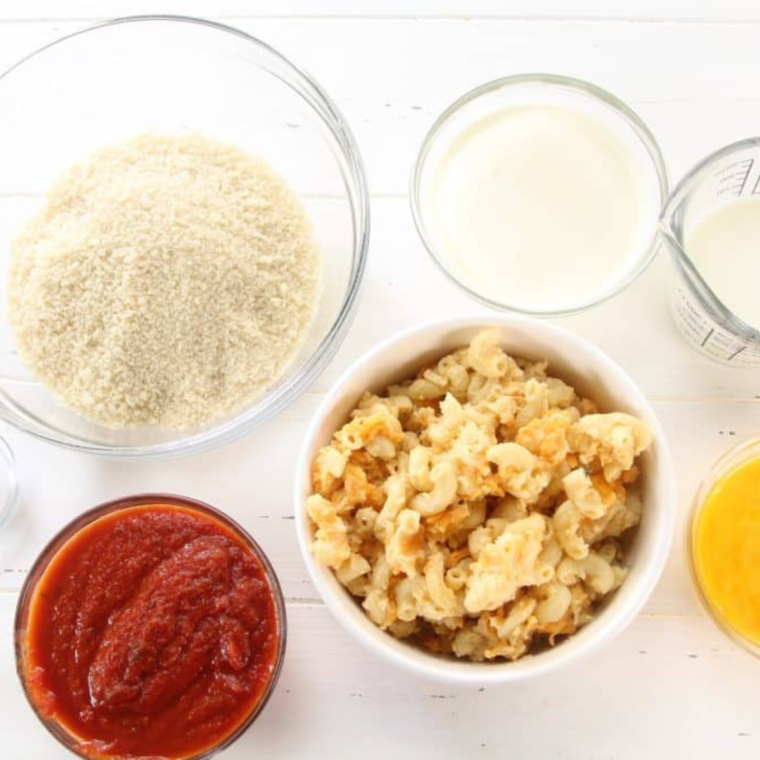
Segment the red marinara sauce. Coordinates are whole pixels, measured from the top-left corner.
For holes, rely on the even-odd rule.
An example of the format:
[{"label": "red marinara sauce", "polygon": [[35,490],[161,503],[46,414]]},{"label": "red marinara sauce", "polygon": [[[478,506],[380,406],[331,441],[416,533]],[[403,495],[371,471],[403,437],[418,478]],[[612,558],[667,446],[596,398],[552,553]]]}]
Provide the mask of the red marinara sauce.
[{"label": "red marinara sauce", "polygon": [[88,758],[139,757],[184,758],[197,756],[225,742],[256,711],[276,680],[284,649],[284,610],[274,573],[262,564],[258,548],[225,517],[205,505],[181,506],[173,498],[171,504],[153,503],[131,506],[104,514],[75,532],[50,560],[30,594],[27,624],[22,646],[21,673],[30,700],[44,720],[52,720],[74,738],[72,748]]}]

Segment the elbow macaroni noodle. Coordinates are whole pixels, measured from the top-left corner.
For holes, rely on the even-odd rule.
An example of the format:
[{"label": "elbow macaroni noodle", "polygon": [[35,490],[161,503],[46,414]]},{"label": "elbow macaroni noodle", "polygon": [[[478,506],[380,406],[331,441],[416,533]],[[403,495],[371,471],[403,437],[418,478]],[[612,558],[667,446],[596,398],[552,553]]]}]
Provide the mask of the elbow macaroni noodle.
[{"label": "elbow macaroni noodle", "polygon": [[509,356],[500,348],[498,329],[484,329],[466,346],[380,395],[365,393],[348,421],[321,450],[312,464],[313,493],[306,502],[313,531],[312,550],[317,561],[330,567],[375,624],[398,638],[407,638],[434,652],[474,660],[515,659],[556,643],[590,621],[601,601],[623,583],[626,573],[621,536],[642,518],[635,460],[651,442],[651,433],[641,421],[624,413],[601,414],[591,400],[580,398],[566,382],[546,375],[547,362],[530,362]]}]

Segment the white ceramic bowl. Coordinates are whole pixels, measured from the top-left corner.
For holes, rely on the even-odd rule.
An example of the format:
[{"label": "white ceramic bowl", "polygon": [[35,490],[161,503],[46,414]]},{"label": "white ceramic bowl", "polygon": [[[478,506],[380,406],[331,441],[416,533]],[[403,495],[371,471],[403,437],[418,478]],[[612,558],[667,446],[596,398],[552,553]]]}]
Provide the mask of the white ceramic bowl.
[{"label": "white ceramic bowl", "polygon": [[[363,356],[344,372],[316,413],[308,432],[299,460],[295,486],[295,515],[300,547],[310,573],[327,606],[352,635],[378,655],[417,674],[451,682],[486,684],[512,682],[539,675],[596,650],[623,630],[637,614],[656,585],[666,561],[674,532],[676,512],[675,474],[666,439],[657,418],[642,392],[619,366],[591,343],[557,326],[526,317],[489,315],[478,318],[457,318],[423,324],[393,335]],[[502,332],[504,349],[515,355],[535,359],[548,358],[550,371],[573,385],[581,393],[592,398],[608,411],[625,411],[643,419],[654,433],[654,443],[642,458],[644,516],[632,542],[628,560],[631,572],[623,585],[598,612],[593,621],[554,648],[513,662],[475,663],[436,656],[395,638],[376,627],[328,568],[317,564],[309,549],[312,532],[305,510],[305,501],[310,492],[310,465],[319,449],[344,422],[364,390],[378,390],[415,372],[422,364],[467,344],[476,332],[484,326],[498,326]]]}]

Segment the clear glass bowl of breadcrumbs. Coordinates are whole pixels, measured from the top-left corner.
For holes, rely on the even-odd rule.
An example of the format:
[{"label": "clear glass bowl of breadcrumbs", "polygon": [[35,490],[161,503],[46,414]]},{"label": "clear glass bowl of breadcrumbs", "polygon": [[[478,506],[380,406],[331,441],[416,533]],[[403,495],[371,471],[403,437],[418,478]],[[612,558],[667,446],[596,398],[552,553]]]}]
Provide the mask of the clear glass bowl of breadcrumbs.
[{"label": "clear glass bowl of breadcrumbs", "polygon": [[223,25],[191,18],[150,16],[109,21],[62,38],[25,58],[0,77],[0,210],[3,220],[4,270],[7,274],[12,241],[26,222],[44,204],[47,191],[65,169],[91,155],[97,149],[148,132],[171,133],[193,132],[235,145],[268,161],[299,195],[310,219],[321,255],[323,287],[313,321],[299,352],[285,373],[247,406],[210,424],[191,429],[171,430],[151,426],[114,430],[94,423],[60,405],[42,384],[35,381],[18,357],[7,316],[0,321],[0,418],[36,437],[71,449],[120,458],[153,459],[206,449],[241,435],[280,412],[315,379],[335,353],[350,323],[367,253],[369,223],[367,190],[361,160],[349,128],[329,98],[309,76],[267,45],[245,33]]}]

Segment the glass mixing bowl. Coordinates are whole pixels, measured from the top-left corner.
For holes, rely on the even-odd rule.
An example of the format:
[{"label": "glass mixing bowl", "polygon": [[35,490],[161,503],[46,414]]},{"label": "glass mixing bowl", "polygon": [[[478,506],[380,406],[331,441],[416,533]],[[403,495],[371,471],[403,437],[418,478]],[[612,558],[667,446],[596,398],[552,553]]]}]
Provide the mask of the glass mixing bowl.
[{"label": "glass mixing bowl", "polygon": [[152,16],[112,20],[65,37],[23,59],[0,78],[0,247],[6,272],[11,242],[25,222],[44,202],[46,192],[62,171],[100,147],[148,130],[175,133],[189,130],[235,144],[268,160],[300,195],[311,218],[323,260],[323,291],[314,322],[299,354],[285,374],[261,396],[236,413],[201,428],[179,431],[150,428],[114,430],[97,425],[60,406],[46,388],[29,376],[18,357],[6,315],[5,287],[0,287],[0,419],[43,440],[80,451],[123,458],[153,459],[206,449],[240,435],[278,413],[307,387],[333,357],[349,326],[366,259],[369,228],[368,196],[362,163],[354,139],[337,108],[311,78],[269,46],[243,32],[216,23],[184,17]]}]

